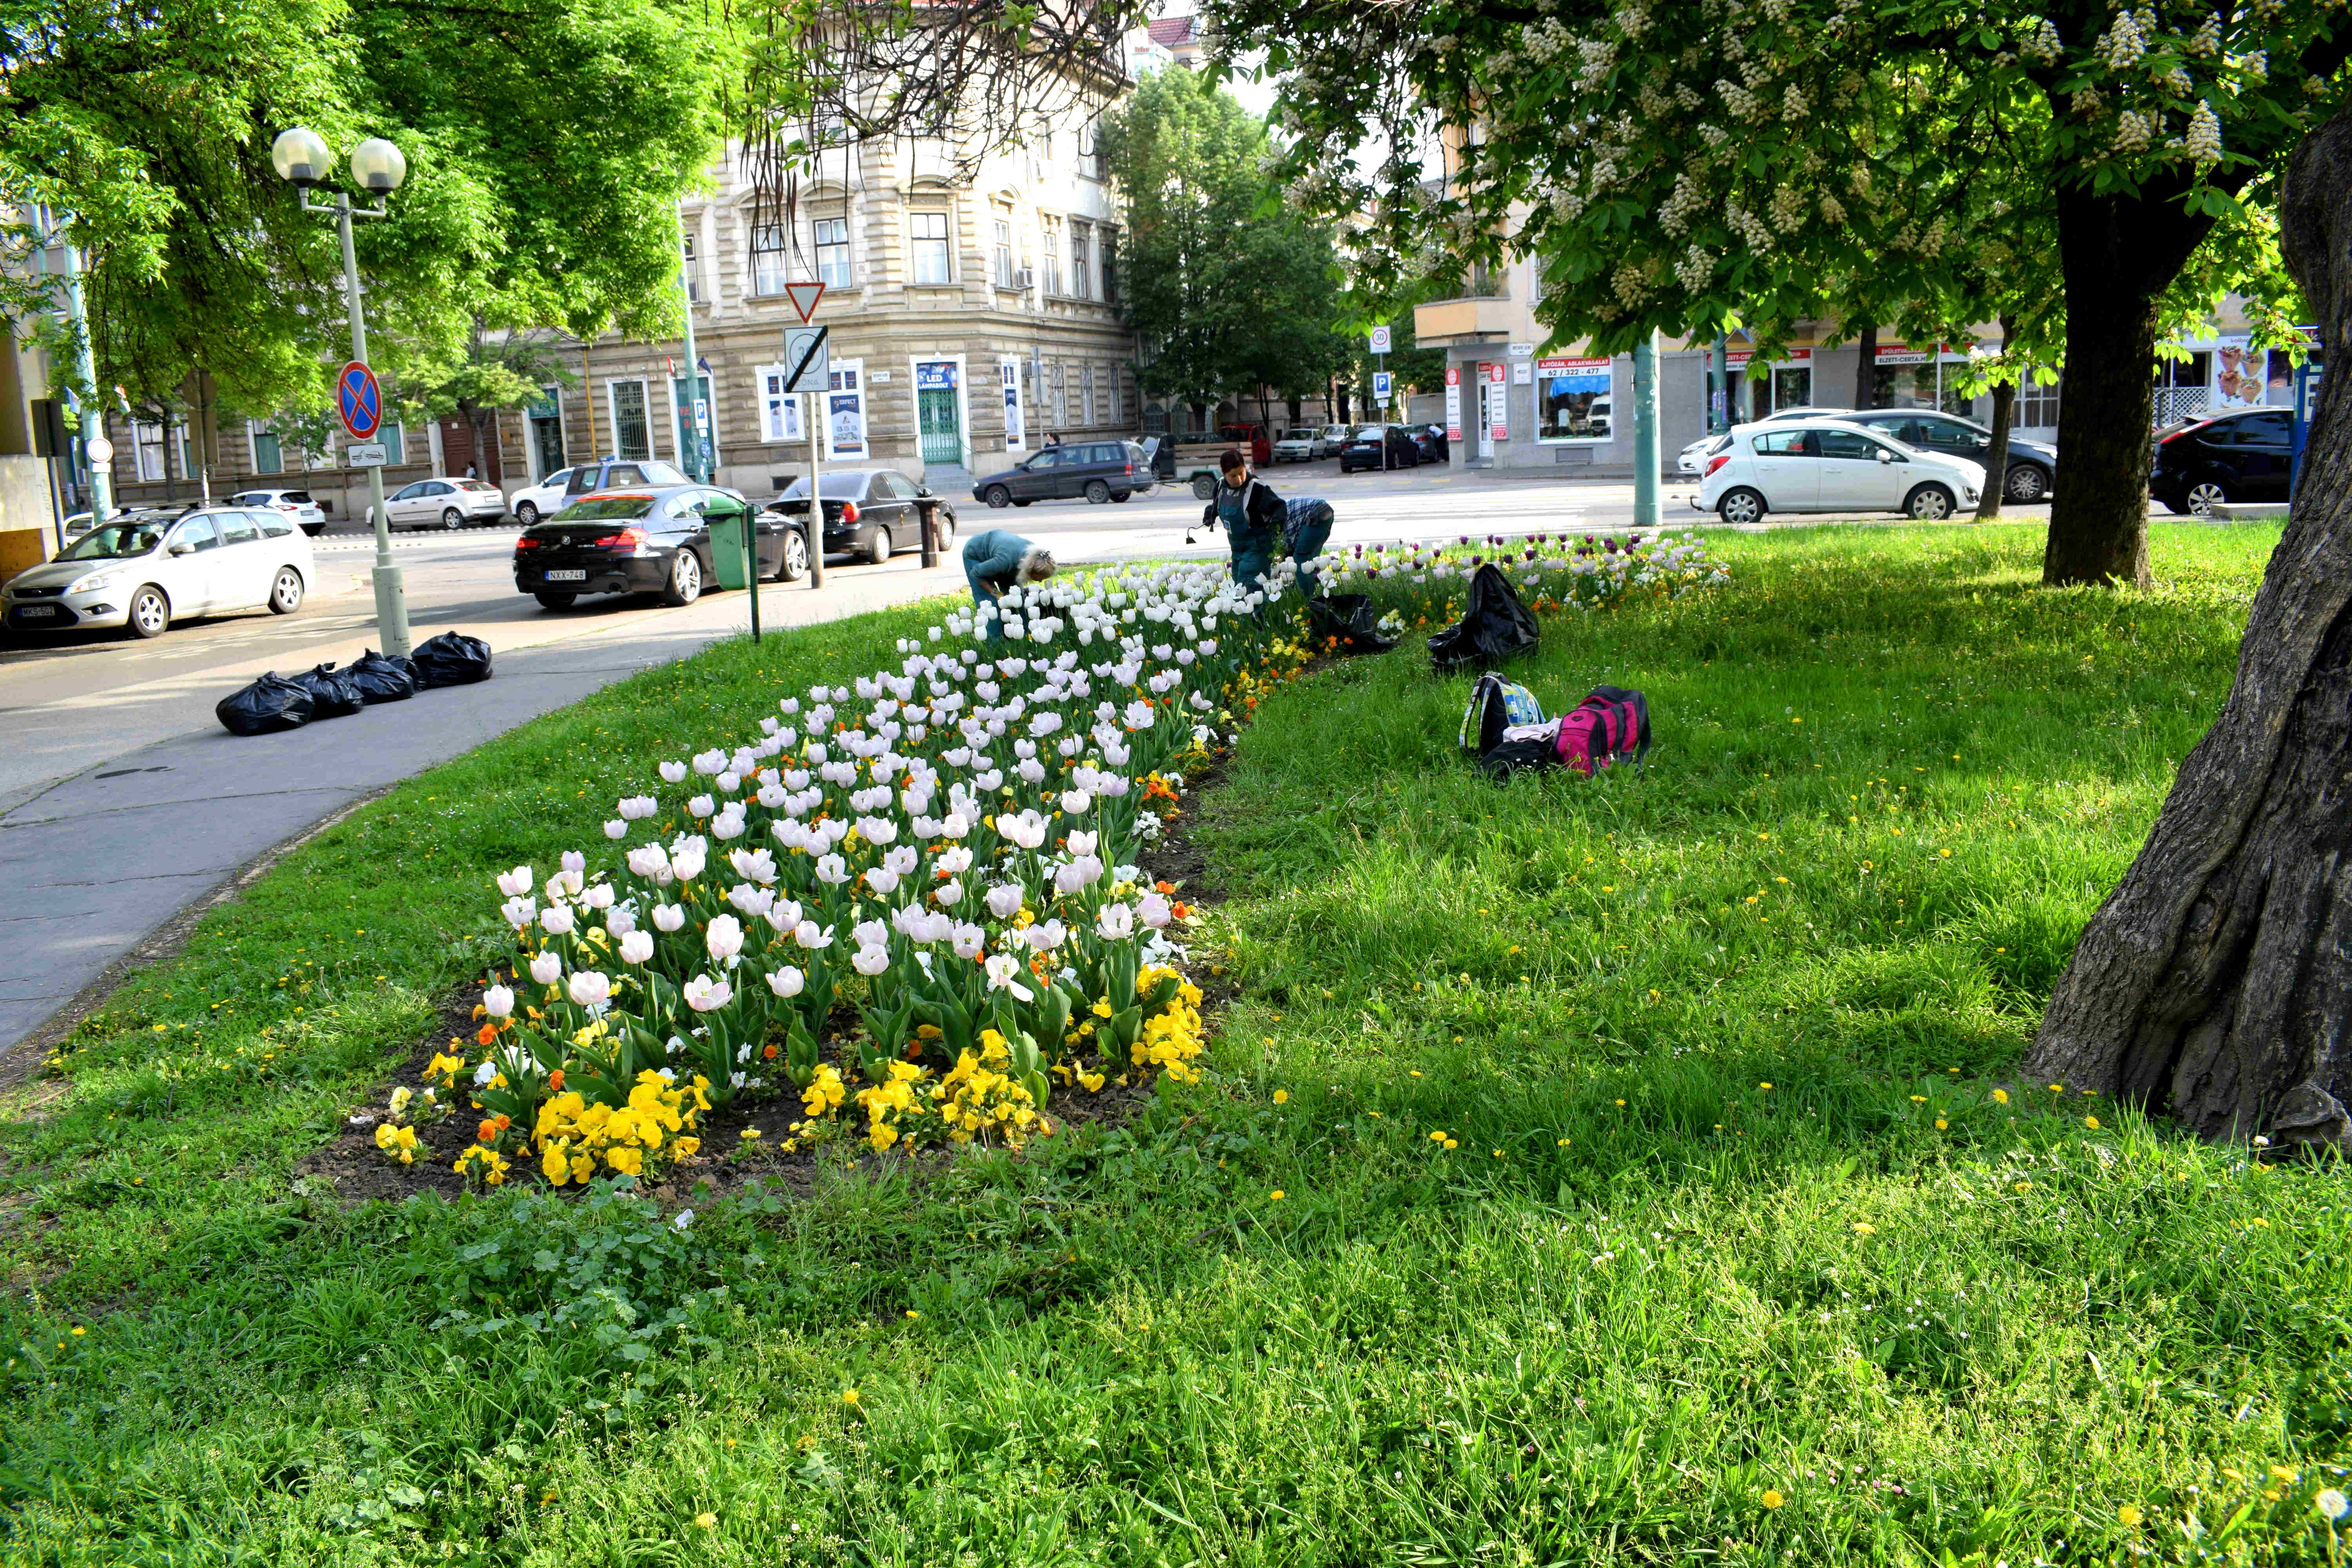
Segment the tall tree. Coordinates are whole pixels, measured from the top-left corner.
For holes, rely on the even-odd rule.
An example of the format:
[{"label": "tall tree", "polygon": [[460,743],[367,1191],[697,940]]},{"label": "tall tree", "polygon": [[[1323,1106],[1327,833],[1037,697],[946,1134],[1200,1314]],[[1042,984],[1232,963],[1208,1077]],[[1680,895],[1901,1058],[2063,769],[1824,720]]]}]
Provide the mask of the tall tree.
[{"label": "tall tree", "polygon": [[[717,153],[730,47],[695,0],[571,0],[424,8],[402,0],[320,0],[229,7],[177,0],[0,0],[0,191],[71,215],[70,232],[90,259],[89,310],[99,382],[159,405],[197,369],[214,376],[225,403],[254,412],[324,403],[330,368],[345,351],[340,252],[332,223],[304,211],[268,161],[276,132],[306,122],[341,154],[368,134],[389,136],[406,154],[410,174],[383,219],[358,226],[372,345],[387,368],[460,353],[474,324],[653,327],[675,311],[675,203]],[[17,313],[47,303],[0,268],[0,311]]]},{"label": "tall tree", "polygon": [[1103,124],[1100,144],[1107,167],[1126,205],[1121,311],[1145,346],[1138,378],[1147,394],[1201,405],[1227,396],[1256,396],[1264,384],[1289,394],[1318,390],[1345,360],[1346,346],[1335,331],[1340,310],[1338,258],[1330,230],[1284,206],[1264,167],[1270,153],[1264,123],[1200,74],[1174,68],[1150,74]]},{"label": "tall tree", "polygon": [[[2167,1110],[2206,1137],[2249,1137],[2352,1150],[2352,819],[2343,795],[2352,770],[2352,388],[2330,375],[2312,428],[2288,528],[2272,557],[2252,609],[2233,685],[2212,728],[2185,761],[2140,856],[2090,922],[2048,1006],[2025,1069],[2033,1076]],[[2283,201],[2284,249],[2330,345],[2352,342],[2352,110],[2315,132],[2292,157]]]},{"label": "tall tree", "polygon": [[[1208,0],[1231,48],[1265,47],[1269,69],[1288,74],[1281,122],[1295,136],[1301,197],[1365,211],[1399,267],[1419,271],[1432,247],[1475,258],[1519,247],[1543,260],[1545,319],[1558,334],[1622,350],[1654,329],[1708,331],[1736,315],[1770,347],[1801,321],[1885,319],[1869,299],[1949,297],[1979,248],[2048,216],[2062,294],[2066,391],[2060,419],[2068,475],[2053,510],[2045,581],[2143,583],[2152,377],[2166,295],[2216,226],[2310,128],[2345,100],[2352,31],[2342,0],[2214,8],[2204,0],[2166,0],[2118,10],[2105,0],[2055,0],[2044,13],[1990,14],[1978,0],[1413,0],[1370,9],[1328,0]],[[1429,190],[1416,150],[1450,134],[1455,179]],[[1386,148],[1366,173],[1337,150]]]}]

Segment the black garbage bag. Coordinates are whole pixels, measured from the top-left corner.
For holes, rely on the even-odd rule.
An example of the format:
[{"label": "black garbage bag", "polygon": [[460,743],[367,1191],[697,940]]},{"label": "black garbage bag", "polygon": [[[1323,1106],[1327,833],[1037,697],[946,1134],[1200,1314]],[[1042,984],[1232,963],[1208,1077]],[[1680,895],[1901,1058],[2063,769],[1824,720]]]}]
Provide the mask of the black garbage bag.
[{"label": "black garbage bag", "polygon": [[1434,667],[1441,671],[1473,665],[1488,665],[1537,647],[1540,632],[1534,616],[1525,606],[1503,573],[1491,563],[1481,565],[1472,577],[1466,611],[1462,620],[1426,639]]},{"label": "black garbage bag", "polygon": [[413,657],[421,686],[429,689],[472,683],[489,679],[493,654],[486,641],[452,631],[436,636],[418,647]]},{"label": "black garbage bag", "polygon": [[310,670],[290,677],[291,681],[310,693],[315,708],[314,718],[320,720],[357,713],[365,704],[367,700],[356,677],[350,670],[340,670],[332,663],[322,663]]},{"label": "black garbage bag", "polygon": [[1378,629],[1377,617],[1368,595],[1358,594],[1324,595],[1308,601],[1312,638],[1318,648],[1330,646],[1335,641],[1339,651],[1357,653],[1382,653],[1393,647],[1396,639],[1382,635]]},{"label": "black garbage bag", "polygon": [[302,686],[268,671],[242,689],[221,700],[215,707],[216,717],[234,735],[253,736],[297,729],[310,722],[316,713],[312,695]]},{"label": "black garbage bag", "polygon": [[368,649],[344,671],[357,683],[363,700],[370,704],[407,700],[420,688],[417,670],[410,659]]}]

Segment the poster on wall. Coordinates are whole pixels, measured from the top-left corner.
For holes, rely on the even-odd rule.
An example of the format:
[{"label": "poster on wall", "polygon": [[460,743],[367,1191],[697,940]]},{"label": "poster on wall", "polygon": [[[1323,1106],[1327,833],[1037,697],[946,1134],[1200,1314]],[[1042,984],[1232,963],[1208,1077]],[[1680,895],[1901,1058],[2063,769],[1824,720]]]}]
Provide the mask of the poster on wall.
[{"label": "poster on wall", "polygon": [[1449,365],[1444,371],[1444,420],[1449,442],[1463,440],[1461,371],[1460,365]]},{"label": "poster on wall", "polygon": [[1611,361],[1605,357],[1547,357],[1537,362],[1538,407],[1538,440],[1546,443],[1596,444],[1611,440]]},{"label": "poster on wall", "polygon": [[1491,439],[1497,442],[1507,440],[1507,365],[1502,362],[1486,365]]},{"label": "poster on wall", "polygon": [[2218,339],[2212,353],[2212,407],[2230,408],[2260,405],[2268,401],[2267,351],[2248,347],[2249,339],[2242,337]]},{"label": "poster on wall", "polygon": [[1000,359],[1006,451],[1025,450],[1025,424],[1022,395],[1021,376],[1024,361],[1018,357],[1006,356]]},{"label": "poster on wall", "polygon": [[770,444],[794,443],[806,440],[800,396],[784,391],[788,372],[784,365],[770,365],[759,370],[763,440]]},{"label": "poster on wall", "polygon": [[824,399],[824,431],[828,458],[862,458],[868,456],[866,410],[864,406],[862,361],[834,361],[830,374],[830,388]]}]

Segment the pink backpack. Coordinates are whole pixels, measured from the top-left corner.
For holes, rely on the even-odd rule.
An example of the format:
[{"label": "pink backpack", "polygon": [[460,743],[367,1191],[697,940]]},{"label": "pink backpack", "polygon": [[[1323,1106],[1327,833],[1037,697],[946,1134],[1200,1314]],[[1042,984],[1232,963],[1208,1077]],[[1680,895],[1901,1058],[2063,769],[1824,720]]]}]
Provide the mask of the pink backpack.
[{"label": "pink backpack", "polygon": [[1556,747],[1559,763],[1589,776],[1630,754],[1638,763],[1650,743],[1651,733],[1644,695],[1637,690],[1604,686],[1595,688],[1580,704],[1559,721]]}]

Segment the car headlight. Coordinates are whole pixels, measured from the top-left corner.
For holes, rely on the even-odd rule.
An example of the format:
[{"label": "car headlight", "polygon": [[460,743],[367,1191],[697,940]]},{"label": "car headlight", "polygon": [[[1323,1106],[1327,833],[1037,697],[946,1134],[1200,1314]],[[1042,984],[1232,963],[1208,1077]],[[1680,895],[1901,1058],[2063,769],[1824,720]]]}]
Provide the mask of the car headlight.
[{"label": "car headlight", "polygon": [[68,595],[96,591],[111,586],[122,580],[126,574],[119,569],[90,572],[83,575],[68,584],[65,591]]}]

